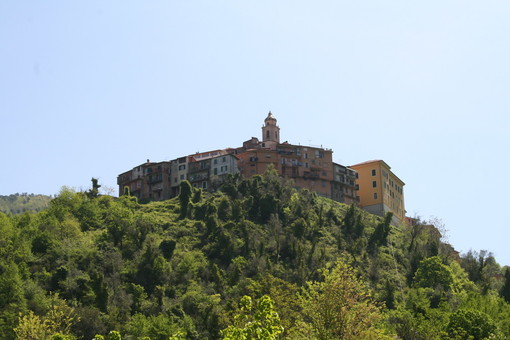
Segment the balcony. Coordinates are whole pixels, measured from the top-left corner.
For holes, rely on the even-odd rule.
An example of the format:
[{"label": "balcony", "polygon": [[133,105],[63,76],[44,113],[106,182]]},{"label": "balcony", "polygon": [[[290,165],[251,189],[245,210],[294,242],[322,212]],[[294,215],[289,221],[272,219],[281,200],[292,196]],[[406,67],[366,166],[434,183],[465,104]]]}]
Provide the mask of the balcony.
[{"label": "balcony", "polygon": [[303,175],[304,178],[307,179],[316,179],[320,177],[318,173],[305,171]]},{"label": "balcony", "polygon": [[209,178],[209,173],[198,173],[200,174],[190,175],[189,177],[189,181],[191,182],[195,182],[205,180]]},{"label": "balcony", "polygon": [[147,178],[147,183],[150,184],[152,184],[160,182],[163,180],[162,177],[163,176],[157,176],[153,177],[149,176],[148,180]]}]

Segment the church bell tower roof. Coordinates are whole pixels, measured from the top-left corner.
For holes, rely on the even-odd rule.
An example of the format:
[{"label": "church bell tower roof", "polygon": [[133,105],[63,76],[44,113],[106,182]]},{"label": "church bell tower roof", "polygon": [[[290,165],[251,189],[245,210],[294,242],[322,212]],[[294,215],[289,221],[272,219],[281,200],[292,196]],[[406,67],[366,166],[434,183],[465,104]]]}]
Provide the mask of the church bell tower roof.
[{"label": "church bell tower roof", "polygon": [[272,120],[277,121],[277,120],[274,116],[270,110],[268,114],[268,115],[265,120],[265,121],[270,120]]}]

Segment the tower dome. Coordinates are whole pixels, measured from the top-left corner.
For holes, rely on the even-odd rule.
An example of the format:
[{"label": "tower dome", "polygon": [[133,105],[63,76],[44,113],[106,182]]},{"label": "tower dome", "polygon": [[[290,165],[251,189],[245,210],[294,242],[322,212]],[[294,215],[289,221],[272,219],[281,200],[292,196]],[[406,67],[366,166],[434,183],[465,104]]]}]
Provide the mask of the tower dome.
[{"label": "tower dome", "polygon": [[277,120],[271,112],[270,110],[267,116],[264,121],[264,126],[262,126],[262,135],[263,133],[262,140],[265,142],[272,142],[279,143],[280,141],[280,129],[277,125]]},{"label": "tower dome", "polygon": [[264,121],[267,125],[268,121],[274,121],[274,124],[276,124],[277,120],[274,116],[271,111],[269,111],[268,115]]}]

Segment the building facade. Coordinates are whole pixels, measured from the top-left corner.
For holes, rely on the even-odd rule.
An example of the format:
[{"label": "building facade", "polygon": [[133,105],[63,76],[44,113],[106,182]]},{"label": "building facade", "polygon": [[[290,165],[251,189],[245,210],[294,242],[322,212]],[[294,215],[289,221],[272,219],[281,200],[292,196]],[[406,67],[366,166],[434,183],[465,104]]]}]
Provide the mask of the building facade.
[{"label": "building facade", "polygon": [[199,153],[192,155],[182,157],[169,161],[155,163],[147,162],[119,175],[116,182],[119,186],[119,195],[123,195],[127,188],[132,196],[136,197],[142,201],[157,201],[169,199],[178,195],[181,182],[185,180],[189,181],[193,187],[202,189],[208,191],[212,191],[218,188],[225,180],[227,176],[239,173],[238,163],[238,158],[233,154],[225,150],[216,150],[203,153]]},{"label": "building facade", "polygon": [[359,197],[360,206],[365,210],[376,215],[383,216],[388,212],[393,212],[393,223],[400,223],[405,222],[405,214],[404,195],[403,188],[405,183],[401,180],[391,171],[391,167],[382,160],[373,160],[350,166],[358,173],[357,184],[357,193]]},{"label": "building facade", "polygon": [[331,198],[337,201],[342,202],[348,204],[359,204],[356,189],[357,172],[350,168],[333,162],[333,180],[331,186],[332,190],[331,194]]},{"label": "building facade", "polygon": [[364,210],[383,217],[386,212],[393,212],[395,224],[405,221],[405,212],[403,188],[404,184],[391,170],[390,166],[381,160],[370,161],[354,165],[349,167],[333,162],[333,150],[315,146],[306,146],[291,144],[287,142],[280,143],[280,128],[274,115],[269,111],[262,127],[262,140],[254,137],[244,142],[241,147],[216,150],[185,156],[169,161],[154,163],[148,161],[118,176],[119,195],[123,195],[126,187],[132,194],[142,200],[163,200],[179,195],[180,182],[187,179],[193,187],[208,191],[216,190],[224,182],[228,175],[240,174],[245,178],[264,173],[270,165],[282,176],[292,180],[296,188],[307,189],[325,197],[347,204],[359,204]]},{"label": "building facade", "polygon": [[170,184],[171,162],[150,162],[148,159],[147,162],[119,175],[117,179],[117,183],[119,186],[119,195],[122,195],[127,189],[131,195],[136,197],[141,200],[165,200],[173,197]]},{"label": "building facade", "polygon": [[[262,127],[262,142],[255,137],[243,143],[243,147],[235,149],[239,160],[239,167],[243,177],[250,177],[256,174],[263,174],[267,168],[271,164],[281,176],[292,179],[296,188],[307,189],[315,192],[319,195],[349,204],[358,202],[355,191],[355,170],[333,163],[332,155],[333,150],[320,147],[296,145],[286,142],[280,143],[280,129],[273,114],[269,112]],[[334,171],[339,172],[336,176]]]}]

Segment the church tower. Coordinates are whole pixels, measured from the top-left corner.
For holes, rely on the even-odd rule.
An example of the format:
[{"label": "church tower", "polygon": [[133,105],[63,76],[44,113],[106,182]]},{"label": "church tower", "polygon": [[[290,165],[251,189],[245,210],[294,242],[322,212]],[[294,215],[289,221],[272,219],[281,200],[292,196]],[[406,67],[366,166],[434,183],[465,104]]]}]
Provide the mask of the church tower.
[{"label": "church tower", "polygon": [[265,124],[266,125],[262,126],[262,138],[263,142],[269,142],[280,143],[280,129],[277,125],[277,120],[273,115],[270,110],[268,114],[264,121]]}]

